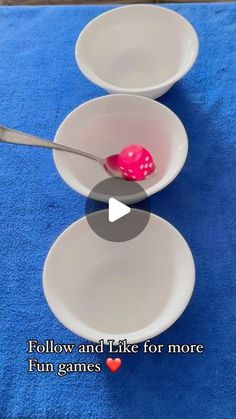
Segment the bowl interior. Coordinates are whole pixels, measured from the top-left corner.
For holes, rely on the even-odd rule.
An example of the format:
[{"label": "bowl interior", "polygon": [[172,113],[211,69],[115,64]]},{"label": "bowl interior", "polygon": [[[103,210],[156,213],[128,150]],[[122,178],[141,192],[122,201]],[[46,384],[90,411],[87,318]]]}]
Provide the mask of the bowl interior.
[{"label": "bowl interior", "polygon": [[197,37],[191,25],[181,16],[167,9],[149,5],[136,5],[118,8],[99,16],[89,24],[81,34],[76,47],[76,56],[79,66],[86,76],[99,85],[99,80],[120,88],[139,89],[161,85],[179,74],[181,76],[194,60],[196,56],[197,46]]},{"label": "bowl interior", "polygon": [[67,229],[57,240],[48,255],[44,269],[44,290],[49,305],[56,316],[64,325],[75,333],[94,341],[112,339],[126,339],[130,342],[138,342],[160,333],[172,324],[184,310],[191,296],[194,284],[194,266],[192,256],[187,244],[181,235],[169,224],[159,217],[151,215],[149,223],[144,231],[134,239],[127,242],[118,243],[108,242],[100,238],[89,228],[86,219],[80,220]]},{"label": "bowl interior", "polygon": [[[82,150],[104,157],[118,153],[126,146],[133,143],[141,144],[150,151],[157,166],[157,174],[139,183],[149,195],[165,187],[180,171],[186,158],[188,143],[186,133],[182,124],[175,114],[167,108],[159,103],[146,98],[129,95],[109,95],[88,102],[75,109],[62,123],[56,134],[55,141]],[[56,166],[61,176],[72,188],[86,196],[88,196],[92,189],[101,181],[109,177],[103,168],[95,161],[72,154],[54,150],[53,153]]]}]

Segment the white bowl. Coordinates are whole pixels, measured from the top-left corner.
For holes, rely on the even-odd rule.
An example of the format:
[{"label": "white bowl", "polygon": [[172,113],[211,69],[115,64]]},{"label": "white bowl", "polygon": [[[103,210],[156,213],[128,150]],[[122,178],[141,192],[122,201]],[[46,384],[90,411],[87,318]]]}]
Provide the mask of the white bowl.
[{"label": "white bowl", "polygon": [[124,7],[116,8],[101,15],[91,21],[84,29],[77,40],[75,53],[78,66],[83,74],[91,81],[111,93],[128,93],[141,95],[156,99],[165,93],[190,70],[195,61],[198,54],[199,45],[197,35],[191,24],[182,16],[168,9],[152,5],[130,5]]},{"label": "white bowl", "polygon": [[117,344],[119,339],[126,339],[130,343],[137,343],[157,335],[172,325],[182,313],[190,300],[194,286],[195,278],[195,271],[193,258],[190,250],[185,240],[175,228],[160,217],[151,214],[150,220],[144,231],[134,239],[121,243],[109,242],[97,236],[89,226],[85,218],[74,223],[61,234],[55,242],[50,250],[45,263],[43,275],[43,284],[45,296],[51,309],[60,322],[74,333],[97,343],[102,338],[105,342],[113,338]]},{"label": "white bowl", "polygon": [[[103,97],[97,98],[83,104],[70,113],[62,123],[56,134],[55,142],[68,145],[103,157],[118,153],[127,145],[134,143],[140,144],[147,148],[153,156],[157,166],[157,173],[148,179],[140,182],[140,184],[149,196],[160,190],[170,183],[177,175],[181,169],[187,156],[188,142],[185,130],[180,120],[171,110],[159,103],[147,98],[131,95],[108,95]],[[92,189],[100,182],[110,177],[101,166],[95,161],[69,153],[54,150],[53,155],[57,169],[64,181],[75,190],[83,195],[88,196]]]}]

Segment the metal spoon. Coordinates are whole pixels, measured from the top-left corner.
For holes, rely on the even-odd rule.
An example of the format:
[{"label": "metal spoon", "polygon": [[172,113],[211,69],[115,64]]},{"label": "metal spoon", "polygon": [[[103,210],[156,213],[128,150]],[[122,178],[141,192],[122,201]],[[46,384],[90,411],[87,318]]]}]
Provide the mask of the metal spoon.
[{"label": "metal spoon", "polygon": [[22,145],[41,147],[46,148],[59,150],[68,152],[72,153],[95,160],[98,163],[112,176],[121,177],[121,173],[118,166],[117,162],[118,154],[109,156],[105,158],[98,157],[98,156],[57,143],[42,139],[36,136],[27,134],[19,131],[15,130],[2,126],[0,126],[0,142]]}]

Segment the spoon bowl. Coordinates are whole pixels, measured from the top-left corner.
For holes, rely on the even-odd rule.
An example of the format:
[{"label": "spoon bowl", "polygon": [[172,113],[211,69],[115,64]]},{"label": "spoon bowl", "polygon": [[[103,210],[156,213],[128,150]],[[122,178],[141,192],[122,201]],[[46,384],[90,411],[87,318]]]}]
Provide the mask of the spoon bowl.
[{"label": "spoon bowl", "polygon": [[104,159],[104,161],[103,165],[105,170],[113,176],[117,177],[121,176],[121,172],[118,165],[118,160],[119,154],[113,154],[115,155],[108,156],[108,157]]}]

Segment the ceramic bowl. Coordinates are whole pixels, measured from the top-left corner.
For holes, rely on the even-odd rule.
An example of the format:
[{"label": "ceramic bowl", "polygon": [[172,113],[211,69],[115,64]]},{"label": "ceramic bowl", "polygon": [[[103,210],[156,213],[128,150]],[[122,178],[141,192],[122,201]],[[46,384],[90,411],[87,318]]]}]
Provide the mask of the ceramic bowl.
[{"label": "ceramic bowl", "polygon": [[110,93],[125,93],[141,95],[151,98],[157,98],[165,93],[190,70],[194,63],[198,54],[199,45],[197,35],[191,24],[183,17],[177,13],[162,7],[151,5],[130,5],[110,10],[92,20],[84,29],[77,40],[75,52],[77,63],[81,71],[90,81],[103,88]]},{"label": "ceramic bowl", "polygon": [[[83,104],[70,113],[64,120],[56,133],[55,142],[68,145],[103,157],[118,153],[126,146],[133,143],[140,144],[151,152],[157,167],[157,173],[144,181],[138,182],[149,196],[160,190],[170,183],[177,175],[181,169],[186,159],[188,147],[188,139],[184,128],[181,122],[175,114],[165,106],[150,99],[133,95],[109,95],[97,98]],[[54,150],[53,155],[58,172],[67,184],[86,197],[96,185],[109,177],[103,168],[95,161],[69,153]]]},{"label": "ceramic bowl", "polygon": [[121,339],[126,339],[130,343],[135,343],[143,341],[159,334],[172,325],[182,313],[190,300],[194,286],[195,278],[195,271],[193,258],[190,250],[185,240],[175,228],[160,217],[151,214],[149,222],[145,229],[134,239],[121,243],[109,242],[97,236],[89,226],[85,217],[76,222],[64,231],[55,242],[50,250],[45,263],[43,274],[43,284],[45,296],[52,311],[62,324],[74,333],[97,343],[100,339],[108,340],[113,338],[116,343]]}]

